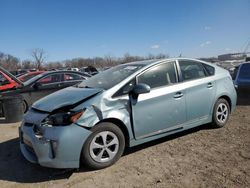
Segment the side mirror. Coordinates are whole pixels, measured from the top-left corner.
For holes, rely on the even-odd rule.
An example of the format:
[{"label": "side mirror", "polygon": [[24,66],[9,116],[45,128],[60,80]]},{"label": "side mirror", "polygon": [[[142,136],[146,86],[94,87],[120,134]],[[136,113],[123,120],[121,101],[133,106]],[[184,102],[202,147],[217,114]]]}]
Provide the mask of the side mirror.
[{"label": "side mirror", "polygon": [[38,82],[36,82],[33,86],[34,89],[39,89],[39,86],[40,88],[42,84]]},{"label": "side mirror", "polygon": [[138,83],[140,84],[135,85],[131,92],[133,93],[131,94],[137,95],[147,93],[151,92],[150,91],[150,86],[146,84],[142,83]]}]

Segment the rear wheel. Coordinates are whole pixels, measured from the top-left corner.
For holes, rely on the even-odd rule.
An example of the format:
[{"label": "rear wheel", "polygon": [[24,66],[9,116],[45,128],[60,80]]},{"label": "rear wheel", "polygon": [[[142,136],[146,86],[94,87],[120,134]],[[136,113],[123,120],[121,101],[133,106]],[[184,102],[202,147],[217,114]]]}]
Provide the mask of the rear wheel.
[{"label": "rear wheel", "polygon": [[214,127],[219,128],[224,126],[227,122],[229,118],[230,114],[230,107],[228,103],[228,101],[223,98],[219,98],[221,99],[218,99],[214,107],[213,116],[213,120],[212,125],[213,123]]},{"label": "rear wheel", "polygon": [[97,125],[92,129],[92,133],[86,141],[82,150],[81,158],[81,162],[92,169],[101,169],[110,166],[116,162],[121,156],[123,153],[125,146],[125,139],[123,133],[120,128],[115,125],[115,124],[105,122],[98,125]]}]

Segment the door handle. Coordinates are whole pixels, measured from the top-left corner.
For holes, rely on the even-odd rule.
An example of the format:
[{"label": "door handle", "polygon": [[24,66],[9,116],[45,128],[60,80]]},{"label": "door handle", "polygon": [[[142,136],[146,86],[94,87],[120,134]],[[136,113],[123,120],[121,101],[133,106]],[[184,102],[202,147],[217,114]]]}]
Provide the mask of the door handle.
[{"label": "door handle", "polygon": [[176,94],[175,92],[174,98],[181,98],[184,94],[181,92],[177,92]]},{"label": "door handle", "polygon": [[207,88],[212,88],[213,86],[213,85],[210,81],[207,85]]}]

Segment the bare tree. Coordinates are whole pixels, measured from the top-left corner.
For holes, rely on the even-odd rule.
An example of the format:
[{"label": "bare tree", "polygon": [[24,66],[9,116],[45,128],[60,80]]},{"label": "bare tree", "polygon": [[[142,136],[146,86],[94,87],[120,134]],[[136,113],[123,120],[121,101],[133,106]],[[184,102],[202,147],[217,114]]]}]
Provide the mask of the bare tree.
[{"label": "bare tree", "polygon": [[37,48],[35,49],[33,49],[31,53],[31,55],[34,59],[35,62],[34,62],[36,66],[37,69],[40,69],[45,62],[46,57],[46,53],[43,49]]},{"label": "bare tree", "polygon": [[11,55],[2,53],[1,51],[0,53],[0,66],[1,66],[10,71],[17,70],[18,67],[20,63],[20,60],[17,58]]},{"label": "bare tree", "polygon": [[23,60],[21,64],[22,64],[22,68],[24,69],[28,69],[35,68],[35,66],[32,62],[31,60]]}]

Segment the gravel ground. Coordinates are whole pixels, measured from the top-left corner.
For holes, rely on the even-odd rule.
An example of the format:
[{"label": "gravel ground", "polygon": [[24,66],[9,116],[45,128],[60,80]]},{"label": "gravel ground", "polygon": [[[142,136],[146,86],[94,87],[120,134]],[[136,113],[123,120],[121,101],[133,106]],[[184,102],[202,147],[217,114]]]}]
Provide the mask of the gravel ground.
[{"label": "gravel ground", "polygon": [[32,187],[36,186],[41,187],[250,187],[250,104],[246,105],[248,100],[243,105],[239,105],[231,117],[226,127],[219,129],[211,129],[208,124],[188,131],[135,147],[126,151],[123,157],[114,165],[106,169],[95,171],[88,171],[83,168],[79,170],[60,170],[45,168],[27,162],[20,154],[18,142],[18,134],[17,129],[20,123],[12,124],[0,124],[0,184],[2,188],[7,187]]}]

